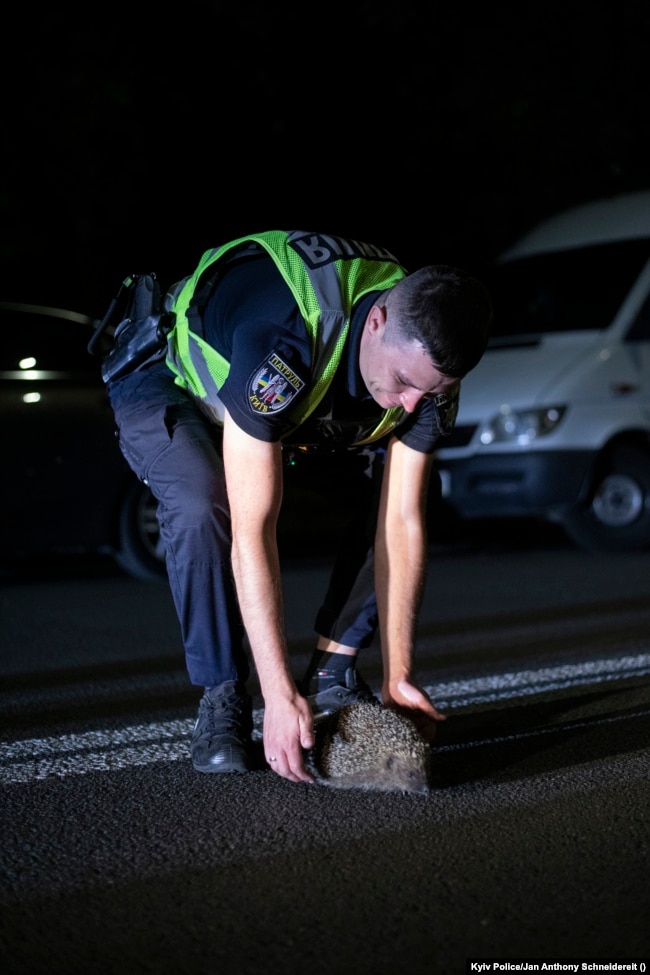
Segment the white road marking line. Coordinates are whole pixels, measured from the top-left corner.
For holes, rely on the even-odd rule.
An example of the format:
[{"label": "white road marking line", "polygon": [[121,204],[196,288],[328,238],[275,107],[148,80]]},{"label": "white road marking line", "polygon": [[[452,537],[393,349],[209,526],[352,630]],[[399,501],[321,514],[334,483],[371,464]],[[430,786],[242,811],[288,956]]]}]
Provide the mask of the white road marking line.
[{"label": "white road marking line", "polygon": [[[0,784],[14,784],[49,778],[119,769],[162,761],[189,760],[189,738],[195,722],[191,719],[136,725],[115,730],[104,730],[0,744]],[[650,654],[639,654],[628,656],[511,672],[437,684],[425,688],[440,709],[444,711],[477,703],[495,702],[583,685],[650,675]],[[263,710],[256,710],[253,717],[256,728],[261,728]]]},{"label": "white road marking line", "polygon": [[162,739],[184,738],[191,729],[194,723],[192,719],[186,719],[150,724],[142,724],[114,730],[105,730],[27,740],[10,744],[0,744],[0,762],[10,759],[31,758],[31,759],[87,751],[158,742]]},{"label": "white road marking line", "polygon": [[650,654],[637,654],[601,660],[584,661],[580,663],[497,674],[426,687],[427,692],[441,710],[480,703],[489,703],[514,697],[525,696],[593,683],[650,675]]}]

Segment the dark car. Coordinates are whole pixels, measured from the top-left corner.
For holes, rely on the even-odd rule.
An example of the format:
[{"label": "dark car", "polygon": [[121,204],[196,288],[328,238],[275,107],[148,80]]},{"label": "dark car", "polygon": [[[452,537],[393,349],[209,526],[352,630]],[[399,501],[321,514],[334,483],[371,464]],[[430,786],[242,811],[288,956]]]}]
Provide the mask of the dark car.
[{"label": "dark car", "polygon": [[[111,555],[125,572],[140,580],[156,580],[165,577],[164,552],[160,541],[155,502],[147,486],[131,472],[118,447],[114,420],[101,375],[101,362],[86,349],[97,322],[84,314],[45,306],[0,302],[0,317],[3,339],[0,349],[0,404],[3,421],[3,475],[0,490],[1,518],[0,555],[10,560],[43,554],[102,553]],[[284,501],[278,527],[280,551],[283,555],[300,557],[335,553],[348,521],[359,519],[358,510],[365,512],[368,480],[363,474],[369,458],[351,453],[310,452],[286,450]]]},{"label": "dark car", "polygon": [[96,323],[86,315],[51,307],[0,302],[2,341],[0,348],[0,403],[3,422],[3,474],[0,492],[2,519],[0,551],[10,557],[47,553],[89,552],[110,553],[126,573],[140,579],[157,579],[164,575],[164,556],[160,543],[154,501],[148,488],[135,477],[122,457],[116,439],[114,422],[98,362],[86,349]]}]

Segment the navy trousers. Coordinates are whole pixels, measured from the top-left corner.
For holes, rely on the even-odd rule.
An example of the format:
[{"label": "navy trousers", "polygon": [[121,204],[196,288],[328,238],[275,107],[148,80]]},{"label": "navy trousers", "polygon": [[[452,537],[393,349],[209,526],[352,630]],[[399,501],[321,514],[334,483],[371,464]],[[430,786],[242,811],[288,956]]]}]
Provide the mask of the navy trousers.
[{"label": "navy trousers", "polygon": [[[232,680],[246,681],[250,666],[244,643],[244,634],[231,567],[231,526],[221,447],[221,428],[210,422],[191,398],[175,384],[171,372],[160,362],[111,383],[108,391],[118,430],[120,449],[136,475],[148,484],[158,503],[157,512],[171,590],[180,625],[190,681],[199,686],[211,686]],[[343,644],[361,649],[371,644],[377,625],[372,552],[376,506],[363,502],[364,517],[352,517],[352,531],[345,532],[345,544],[334,566],[328,589],[315,621],[315,632]],[[372,467],[374,480],[378,485],[381,475],[381,451]]]}]

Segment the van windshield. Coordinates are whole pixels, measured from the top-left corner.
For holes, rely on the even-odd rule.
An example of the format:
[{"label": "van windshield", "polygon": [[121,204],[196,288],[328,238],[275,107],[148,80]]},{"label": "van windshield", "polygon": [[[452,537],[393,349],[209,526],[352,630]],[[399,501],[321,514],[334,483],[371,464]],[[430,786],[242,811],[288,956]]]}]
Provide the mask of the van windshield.
[{"label": "van windshield", "polygon": [[608,326],[650,255],[650,241],[638,239],[531,256],[496,265],[486,280],[494,305],[493,337],[489,345],[503,345],[507,337],[579,330],[602,330]]}]

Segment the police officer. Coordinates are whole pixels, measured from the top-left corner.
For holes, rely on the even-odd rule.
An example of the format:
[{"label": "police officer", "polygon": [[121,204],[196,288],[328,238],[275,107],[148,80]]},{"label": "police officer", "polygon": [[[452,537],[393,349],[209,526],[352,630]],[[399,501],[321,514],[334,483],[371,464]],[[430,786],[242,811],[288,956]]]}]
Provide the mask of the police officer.
[{"label": "police officer", "polygon": [[[250,668],[243,637],[248,638],[264,700],[264,751],[271,768],[291,781],[311,781],[302,752],[313,746],[313,713],[374,697],[356,669],[356,653],[368,645],[379,626],[383,666],[382,700],[409,710],[430,740],[441,715],[413,679],[414,631],[426,564],[425,501],[436,439],[453,428],[461,378],[477,364],[486,346],[491,316],[490,300],[482,284],[461,269],[433,265],[410,274],[386,250],[324,234],[274,231],[238,239],[204,253],[195,272],[175,288],[175,324],[168,337],[166,360],[152,361],[108,385],[122,450],[129,464],[155,494],[170,584],[180,624],[190,680],[204,689],[189,751],[195,768],[203,772],[245,771],[250,767],[251,699],[245,687]],[[329,589],[316,621],[317,643],[308,671],[297,685],[290,670],[285,634],[276,526],[282,498],[283,444],[380,448],[378,513],[369,550],[335,565]]]}]

